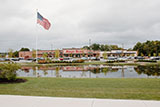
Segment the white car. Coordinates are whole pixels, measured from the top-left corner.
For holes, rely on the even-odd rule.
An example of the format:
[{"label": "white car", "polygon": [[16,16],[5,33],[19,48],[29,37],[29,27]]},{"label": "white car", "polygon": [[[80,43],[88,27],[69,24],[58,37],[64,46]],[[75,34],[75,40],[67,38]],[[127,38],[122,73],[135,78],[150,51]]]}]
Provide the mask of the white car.
[{"label": "white car", "polygon": [[87,57],[83,57],[80,59],[84,60],[88,60],[88,58]]},{"label": "white car", "polygon": [[108,60],[104,59],[100,59],[100,62],[106,62]]}]

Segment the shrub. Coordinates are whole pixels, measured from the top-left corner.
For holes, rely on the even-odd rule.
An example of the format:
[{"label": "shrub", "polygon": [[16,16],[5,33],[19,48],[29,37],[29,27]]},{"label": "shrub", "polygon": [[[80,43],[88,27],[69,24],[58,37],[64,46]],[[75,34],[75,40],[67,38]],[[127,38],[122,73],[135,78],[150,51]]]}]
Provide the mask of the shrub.
[{"label": "shrub", "polygon": [[56,63],[83,63],[85,61],[81,59],[79,60],[67,61],[52,61],[40,60],[38,62],[39,64],[43,64]]},{"label": "shrub", "polygon": [[116,61],[108,60],[110,61],[106,61],[106,63],[114,63]]},{"label": "shrub", "polygon": [[125,60],[109,60],[105,62],[108,63],[115,63],[118,62],[116,63],[121,62],[125,62]]},{"label": "shrub", "polygon": [[158,62],[155,60],[137,60],[137,62]]},{"label": "shrub", "polygon": [[12,64],[8,63],[10,64],[0,64],[0,80],[10,80],[8,81],[16,80],[16,71],[21,68],[20,67],[18,64]]}]

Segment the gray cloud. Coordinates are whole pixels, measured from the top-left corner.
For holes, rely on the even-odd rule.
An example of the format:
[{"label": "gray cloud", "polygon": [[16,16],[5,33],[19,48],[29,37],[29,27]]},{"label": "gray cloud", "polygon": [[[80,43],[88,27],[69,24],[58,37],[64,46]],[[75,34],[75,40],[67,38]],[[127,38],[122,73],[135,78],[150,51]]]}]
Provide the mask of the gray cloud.
[{"label": "gray cloud", "polygon": [[[7,0],[0,0],[0,24],[1,22],[0,31],[0,51],[6,51],[10,48],[17,50],[23,47],[35,48],[35,39],[38,35],[38,49],[50,49],[52,44],[54,49],[58,48],[75,47],[80,47],[88,44],[89,39],[92,39],[92,43],[97,43],[106,44],[104,43],[113,44],[117,44],[120,46],[124,44],[126,48],[132,48],[138,41],[142,42],[148,40],[159,40],[160,28],[160,16],[159,12],[160,8],[160,0],[97,0],[44,0],[13,0],[15,1]],[[36,9],[38,9],[41,14],[51,22],[51,27],[49,31],[44,30],[40,25],[36,25]]]}]

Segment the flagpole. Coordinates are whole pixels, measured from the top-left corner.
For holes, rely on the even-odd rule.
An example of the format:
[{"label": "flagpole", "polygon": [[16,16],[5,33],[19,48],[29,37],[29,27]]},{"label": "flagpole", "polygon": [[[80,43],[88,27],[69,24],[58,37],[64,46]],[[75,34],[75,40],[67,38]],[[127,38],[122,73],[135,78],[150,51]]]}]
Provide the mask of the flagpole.
[{"label": "flagpole", "polygon": [[[36,33],[36,63],[38,63],[37,57],[38,55],[37,48],[38,36]],[[37,14],[36,16],[36,29],[37,27]],[[38,11],[38,10],[37,8],[36,11],[36,15]]]}]

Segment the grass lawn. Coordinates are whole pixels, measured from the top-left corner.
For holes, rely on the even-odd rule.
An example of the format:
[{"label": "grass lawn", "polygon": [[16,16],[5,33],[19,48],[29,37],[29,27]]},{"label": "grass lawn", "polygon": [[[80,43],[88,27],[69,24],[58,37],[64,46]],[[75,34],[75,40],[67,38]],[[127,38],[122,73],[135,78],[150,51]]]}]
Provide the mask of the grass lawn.
[{"label": "grass lawn", "polygon": [[0,94],[20,95],[35,96],[43,96],[64,97],[68,97],[87,98],[95,98],[122,99],[133,99],[154,100],[160,100],[160,79],[111,79],[99,79],[101,78],[89,79],[67,78],[25,78],[29,80],[28,81],[24,83],[4,84],[0,84]]}]

